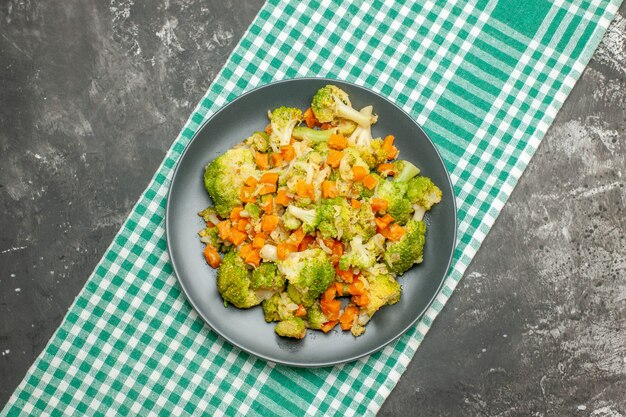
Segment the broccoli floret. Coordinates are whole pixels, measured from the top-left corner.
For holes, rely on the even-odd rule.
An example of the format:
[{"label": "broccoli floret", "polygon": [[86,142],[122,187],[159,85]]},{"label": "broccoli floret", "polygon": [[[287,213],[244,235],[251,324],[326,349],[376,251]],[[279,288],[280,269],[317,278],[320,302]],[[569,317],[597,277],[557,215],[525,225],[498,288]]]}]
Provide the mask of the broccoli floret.
[{"label": "broccoli floret", "polygon": [[198,213],[199,216],[203,218],[204,221],[208,223],[209,222],[213,223],[215,225],[220,222],[216,209],[212,206],[210,206]]},{"label": "broccoli floret", "polygon": [[325,130],[319,130],[313,129],[306,127],[299,126],[299,127],[294,128],[292,135],[297,139],[302,140],[308,140],[314,143],[327,142],[330,137],[335,131],[329,129]]},{"label": "broccoli floret", "polygon": [[421,172],[415,165],[408,161],[404,160],[399,160],[394,163],[394,169],[396,173],[394,181],[404,182],[408,181],[413,178]]},{"label": "broccoli floret", "polygon": [[280,336],[285,337],[289,337],[299,339],[303,339],[306,335],[306,327],[305,323],[300,317],[294,317],[289,319],[278,322],[275,328],[275,332]]},{"label": "broccoli floret", "polygon": [[261,300],[251,288],[250,274],[243,260],[234,252],[229,252],[223,258],[219,269],[217,273],[217,287],[223,299],[238,308],[248,308],[260,304]]},{"label": "broccoli floret", "polygon": [[365,242],[367,241],[376,234],[376,224],[374,220],[375,216],[370,204],[368,202],[364,202],[359,209],[351,209],[351,215],[350,226],[347,233],[341,238],[345,240],[350,240],[356,236],[361,236]]},{"label": "broccoli floret", "polygon": [[294,317],[294,314],[298,307],[298,305],[285,293],[278,294],[275,294],[270,298],[262,302],[262,307],[266,321],[269,322],[285,320]]},{"label": "broccoli floret", "polygon": [[262,153],[265,153],[271,151],[270,141],[270,137],[267,133],[263,132],[255,132],[249,137],[245,141],[246,144],[252,148]]},{"label": "broccoli floret", "polygon": [[379,165],[387,161],[387,155],[386,151],[382,148],[383,140],[379,138],[370,140],[369,146],[357,146],[357,148],[361,157],[368,165],[371,169],[375,169]]},{"label": "broccoli floret", "polygon": [[219,236],[218,228],[214,227],[207,227],[199,232],[200,240],[204,243],[212,246],[220,252],[225,252],[226,248],[223,241]]},{"label": "broccoli floret", "polygon": [[293,205],[289,205],[286,212],[293,216],[302,222],[303,231],[306,233],[312,233],[318,225],[320,220],[320,217],[318,212],[315,208],[311,209],[304,209]]},{"label": "broccoli floret", "polygon": [[[366,200],[372,197],[374,194],[375,189],[371,190],[364,186],[365,185],[361,182],[356,182],[358,183],[353,183],[352,187],[352,191],[353,197],[363,200]],[[379,183],[385,180],[383,179],[379,179]]]},{"label": "broccoli floret", "polygon": [[350,242],[350,247],[346,253],[341,258],[339,262],[339,268],[346,271],[350,266],[355,268],[362,269],[370,268],[376,264],[376,260],[383,250],[382,242],[384,241],[384,237],[378,234],[364,244],[361,236],[354,237]]},{"label": "broccoli floret", "polygon": [[365,116],[353,108],[346,92],[334,85],[328,85],[318,90],[313,98],[311,106],[313,112],[320,123],[328,123],[337,118],[341,118],[351,120],[362,126],[370,126],[372,123],[371,117]]},{"label": "broccoli floret", "polygon": [[306,318],[308,323],[308,327],[312,329],[321,329],[322,325],[328,321],[328,319],[321,309],[319,302],[316,302],[307,309],[307,314]]},{"label": "broccoli floret", "polygon": [[442,197],[442,191],[432,182],[430,178],[422,176],[418,176],[410,180],[408,184],[407,196],[412,204],[418,204],[429,210],[430,210],[433,205],[439,203]]},{"label": "broccoli floret", "polygon": [[[335,276],[335,270],[327,255],[320,249],[309,249],[305,251],[292,253],[284,260],[276,262],[281,273],[285,275],[289,283],[287,290],[288,294],[297,302],[303,303],[308,308],[323,293],[334,280]],[[296,299],[299,297],[293,295],[300,295],[300,300]]]},{"label": "broccoli floret", "polygon": [[398,242],[388,242],[385,249],[384,260],[389,269],[389,271],[399,275],[411,268],[413,264],[422,262],[423,258],[423,250],[425,242],[426,224],[422,221],[410,220],[405,227],[406,231],[405,235]]},{"label": "broccoli floret", "polygon": [[227,218],[233,208],[241,204],[239,197],[239,191],[246,179],[251,176],[258,177],[258,172],[256,168],[252,151],[249,148],[232,148],[212,161],[206,168],[204,176],[204,184],[207,191],[213,200],[217,213],[223,218]]},{"label": "broccoli floret", "polygon": [[302,113],[300,109],[282,106],[276,109],[272,112],[268,114],[271,124],[272,131],[270,137],[270,144],[274,151],[277,152],[280,146],[284,146],[289,144],[291,139],[292,133],[296,125],[302,121]]},{"label": "broccoli floret", "polygon": [[275,264],[271,262],[263,262],[257,268],[253,270],[252,275],[250,288],[254,290],[261,290],[282,291],[285,283],[285,278],[279,273]]},{"label": "broccoli floret", "polygon": [[258,205],[254,203],[247,203],[244,208],[245,212],[249,214],[250,217],[255,218],[259,218],[260,214],[260,209]]},{"label": "broccoli floret", "polygon": [[348,137],[354,132],[358,125],[357,123],[351,120],[344,119],[340,119],[338,124],[337,127],[337,133],[338,133],[346,137]]},{"label": "broccoli floret", "polygon": [[402,225],[406,224],[410,217],[412,210],[411,203],[406,194],[407,192],[407,183],[399,181],[391,181],[383,180],[379,182],[377,193],[377,197],[386,200],[388,204],[386,211],[393,217],[395,221]]},{"label": "broccoli floret", "polygon": [[399,301],[401,294],[401,286],[391,275],[385,274],[365,275],[364,277],[367,281],[369,285],[368,292],[369,302],[363,311],[370,317],[383,306],[395,304]]},{"label": "broccoli floret", "polygon": [[335,238],[344,239],[344,235],[351,236],[351,226],[350,222],[351,212],[350,207],[346,199],[342,197],[338,197],[331,199],[324,199],[322,200],[318,210],[319,216],[319,223],[316,228],[321,232],[323,238]]}]

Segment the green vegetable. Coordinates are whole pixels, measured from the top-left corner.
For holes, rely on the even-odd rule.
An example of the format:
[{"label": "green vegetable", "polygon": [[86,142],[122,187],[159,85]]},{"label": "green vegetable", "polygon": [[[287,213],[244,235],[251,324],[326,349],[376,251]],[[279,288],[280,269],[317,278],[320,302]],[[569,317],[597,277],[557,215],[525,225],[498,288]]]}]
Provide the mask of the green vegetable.
[{"label": "green vegetable", "polygon": [[281,273],[285,275],[289,283],[287,290],[289,295],[297,302],[304,304],[307,307],[313,304],[335,279],[335,271],[332,264],[325,252],[320,249],[309,249],[305,251],[292,253],[284,260],[278,260],[277,265]]},{"label": "green vegetable", "polygon": [[217,287],[223,299],[238,308],[249,308],[261,303],[261,299],[257,295],[251,288],[250,274],[243,260],[234,252],[229,252],[224,257],[217,274]]},{"label": "green vegetable", "polygon": [[240,147],[231,149],[215,159],[206,167],[204,178],[204,184],[207,191],[213,200],[215,208],[220,217],[227,218],[234,207],[238,206],[242,204],[239,198],[239,192],[245,181],[248,177],[252,176],[259,177],[256,167],[252,151],[247,148]]},{"label": "green vegetable", "polygon": [[296,125],[300,123],[303,117],[300,109],[282,106],[276,109],[272,112],[269,115],[272,131],[270,137],[270,145],[275,152],[279,151],[280,146],[284,146],[289,144],[291,139],[292,133]]},{"label": "green vegetable", "polygon": [[317,120],[323,123],[328,123],[333,121],[338,118],[350,120],[362,126],[370,126],[372,122],[371,118],[364,116],[352,107],[347,93],[338,87],[333,85],[328,85],[318,90],[313,99],[311,105],[312,110]]},{"label": "green vegetable", "polygon": [[406,233],[398,242],[388,242],[385,249],[384,260],[390,272],[401,275],[416,263],[421,263],[423,259],[423,250],[425,242],[426,224],[422,221],[410,220],[406,226]]},{"label": "green vegetable", "polygon": [[299,339],[303,339],[306,334],[306,327],[305,323],[302,319],[298,317],[294,317],[289,319],[278,322],[275,328],[275,331],[279,336],[288,337]]}]

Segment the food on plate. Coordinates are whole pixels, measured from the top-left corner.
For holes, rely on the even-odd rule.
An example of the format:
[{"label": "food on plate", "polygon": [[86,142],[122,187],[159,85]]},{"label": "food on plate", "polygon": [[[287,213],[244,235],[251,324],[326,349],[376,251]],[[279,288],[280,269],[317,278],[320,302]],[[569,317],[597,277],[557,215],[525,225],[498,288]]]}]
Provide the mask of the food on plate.
[{"label": "food on plate", "polygon": [[204,174],[204,185],[214,204],[199,213],[207,225],[199,233],[207,263],[217,270],[217,287],[226,305],[231,304],[239,309],[261,305],[266,322],[276,322],[275,331],[279,336],[302,339],[309,328],[328,332],[337,326],[357,337],[365,332],[365,325],[381,307],[398,303],[402,289],[396,278],[423,261],[426,230],[424,214],[442,199],[442,191],[411,162],[398,159],[399,153],[392,135],[373,139],[371,128],[378,120],[371,105],[357,111],[352,105],[347,93],[335,85],[327,85],[316,92],[307,110],[283,106],[268,112],[269,124],[209,163]]}]

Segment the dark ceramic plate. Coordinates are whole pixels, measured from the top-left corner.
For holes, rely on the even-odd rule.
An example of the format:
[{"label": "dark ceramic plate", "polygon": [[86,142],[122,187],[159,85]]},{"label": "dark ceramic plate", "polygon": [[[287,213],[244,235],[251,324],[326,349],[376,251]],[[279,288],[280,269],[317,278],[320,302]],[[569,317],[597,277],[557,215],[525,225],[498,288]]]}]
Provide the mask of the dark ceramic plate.
[{"label": "dark ceramic plate", "polygon": [[[241,96],[215,114],[203,125],[184,151],[174,173],[167,202],[166,229],[168,248],[174,270],[189,301],[210,327],[227,340],[247,352],[273,362],[305,367],[327,366],[354,360],[377,351],[400,336],[416,322],[429,306],[440,289],[450,265],[456,238],[456,213],[454,197],[449,177],[441,158],[430,139],[411,117],[388,100],[362,87],[329,79],[294,79],[263,86]],[[349,332],[334,330],[327,334],[309,330],[306,338],[300,341],[284,339],[275,335],[273,323],[265,323],[261,307],[243,310],[232,307],[225,308],[216,287],[216,272],[207,265],[202,255],[203,247],[197,235],[204,223],[196,213],[212,203],[203,185],[203,175],[206,164],[257,130],[262,130],[268,122],[266,111],[282,105],[307,108],[314,93],[328,83],[336,84],[348,93],[355,108],[373,105],[379,121],[373,128],[373,137],[394,134],[401,158],[412,161],[443,190],[443,200],[427,214],[428,229],[423,263],[413,268],[398,279],[403,288],[401,300],[395,305],[382,308],[368,324],[364,335],[355,339]]]}]

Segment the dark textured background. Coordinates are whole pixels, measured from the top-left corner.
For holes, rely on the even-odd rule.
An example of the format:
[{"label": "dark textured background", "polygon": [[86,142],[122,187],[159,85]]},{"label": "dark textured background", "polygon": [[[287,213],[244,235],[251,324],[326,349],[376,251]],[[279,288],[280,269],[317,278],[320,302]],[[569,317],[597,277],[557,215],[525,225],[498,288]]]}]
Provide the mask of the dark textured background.
[{"label": "dark textured background", "polygon": [[[228,2],[172,0],[136,3],[132,0],[62,0],[52,1],[11,0],[0,3],[0,213],[0,357],[0,408],[6,401],[51,335],[161,161],[173,139],[262,4],[261,0]],[[616,417],[626,414],[626,232],[624,169],[626,165],[626,6],[622,6],[606,37],[566,103],[458,289],[434,325],[408,369],[380,412],[380,416],[433,415],[546,415],[584,415]]]}]

